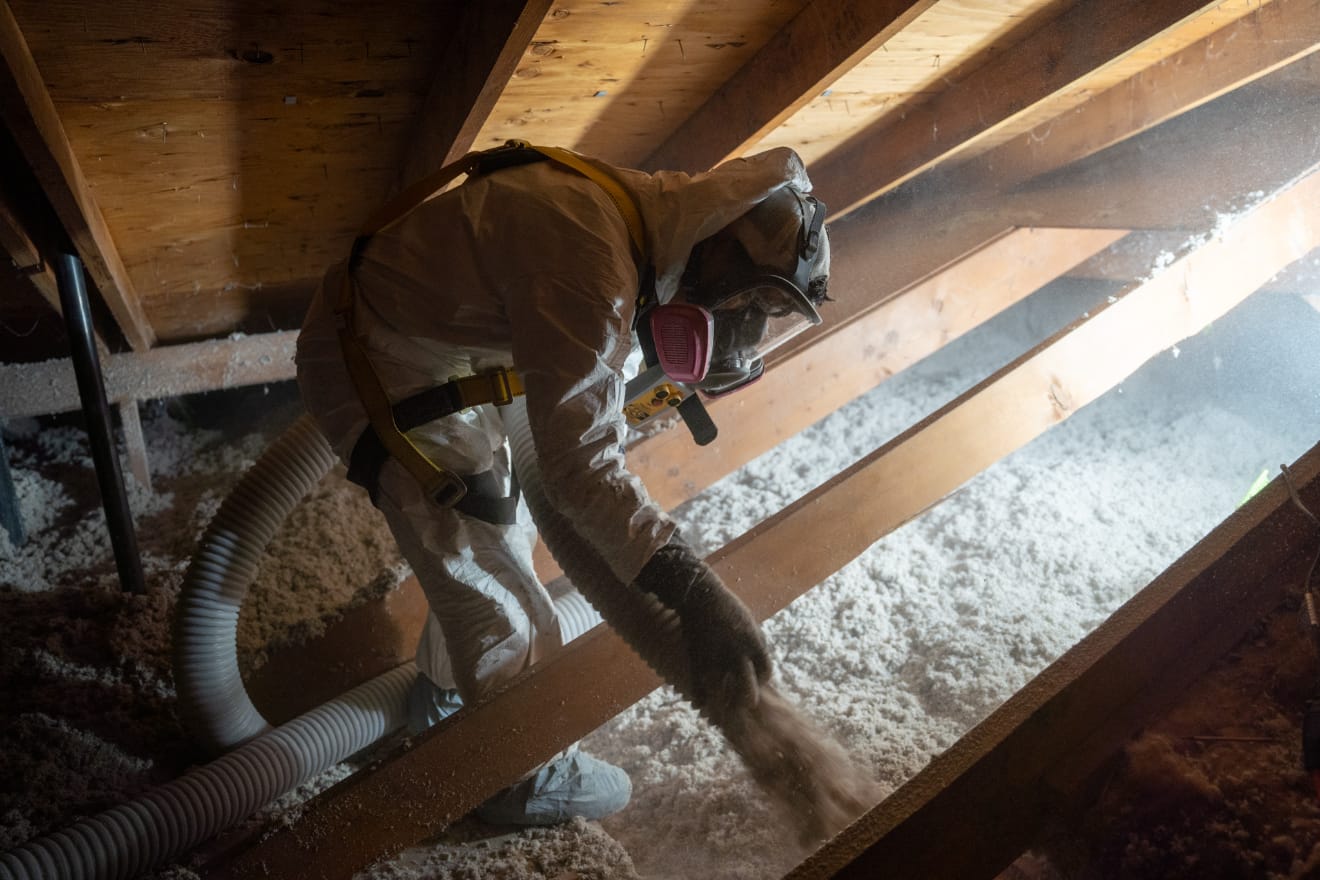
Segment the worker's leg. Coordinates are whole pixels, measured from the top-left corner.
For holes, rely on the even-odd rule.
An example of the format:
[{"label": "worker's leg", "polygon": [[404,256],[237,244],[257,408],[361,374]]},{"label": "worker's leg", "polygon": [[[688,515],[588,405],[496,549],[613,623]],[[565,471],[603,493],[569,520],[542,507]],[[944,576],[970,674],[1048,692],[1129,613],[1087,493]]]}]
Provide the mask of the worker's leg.
[{"label": "worker's leg", "polygon": [[[416,483],[398,464],[388,463],[382,470],[380,506],[422,585],[433,612],[417,658],[426,678],[419,680],[410,698],[411,723],[416,732],[516,675],[541,656],[560,645],[556,618],[538,627],[528,598],[545,592],[533,570],[531,552],[536,532],[527,522],[525,509],[520,524],[499,527],[438,506],[423,497]],[[576,816],[597,820],[624,808],[631,796],[631,783],[625,771],[580,751],[575,744],[481,806],[476,814],[494,824],[538,825],[559,823]],[[447,690],[451,681],[457,686],[458,696]]]},{"label": "worker's leg", "polygon": [[527,524],[494,525],[437,505],[424,496],[419,486],[397,463],[390,461],[382,468],[379,504],[402,551],[417,576],[428,599],[434,623],[430,622],[417,657],[420,669],[440,687],[455,687],[465,701],[471,702],[508,680],[558,644],[557,625],[548,629],[533,622],[550,603],[532,569],[530,548],[536,531]]}]

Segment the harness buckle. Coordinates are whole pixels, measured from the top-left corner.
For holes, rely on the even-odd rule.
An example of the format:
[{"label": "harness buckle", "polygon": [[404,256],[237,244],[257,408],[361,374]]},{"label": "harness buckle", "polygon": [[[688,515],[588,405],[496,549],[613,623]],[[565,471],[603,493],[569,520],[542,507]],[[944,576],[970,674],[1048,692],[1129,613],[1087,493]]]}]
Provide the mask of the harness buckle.
[{"label": "harness buckle", "polygon": [[512,402],[515,395],[510,382],[508,373],[505,369],[500,368],[488,376],[495,397],[491,402],[496,406],[505,406]]},{"label": "harness buckle", "polygon": [[451,508],[458,504],[468,493],[468,489],[464,481],[457,475],[447,470],[437,469],[434,480],[428,488],[432,499],[443,508]]}]

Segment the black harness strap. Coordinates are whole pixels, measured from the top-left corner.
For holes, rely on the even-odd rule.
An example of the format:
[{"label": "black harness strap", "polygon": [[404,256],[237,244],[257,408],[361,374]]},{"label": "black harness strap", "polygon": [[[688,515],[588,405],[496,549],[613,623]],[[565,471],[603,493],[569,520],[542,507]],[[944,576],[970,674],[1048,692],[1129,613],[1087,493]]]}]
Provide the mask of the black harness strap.
[{"label": "black harness strap", "polygon": [[[454,506],[456,510],[495,525],[510,525],[516,522],[520,491],[516,475],[512,477],[509,495],[502,495],[494,472],[490,470],[476,474],[460,476],[468,491]],[[454,385],[448,384],[417,392],[393,405],[394,418],[399,430],[405,432],[460,410],[462,405]],[[367,490],[373,504],[379,508],[379,474],[389,454],[374,428],[369,425],[356,442],[350,456],[348,479]]]}]

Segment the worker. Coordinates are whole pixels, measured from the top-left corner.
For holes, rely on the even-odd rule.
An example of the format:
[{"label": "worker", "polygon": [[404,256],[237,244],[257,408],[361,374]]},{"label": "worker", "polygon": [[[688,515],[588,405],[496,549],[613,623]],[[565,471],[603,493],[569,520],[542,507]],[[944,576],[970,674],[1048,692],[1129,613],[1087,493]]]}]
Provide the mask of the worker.
[{"label": "worker", "polygon": [[[729,394],[759,377],[767,349],[818,320],[830,259],[823,218],[800,158],[786,147],[731,161],[703,174],[641,173],[562,151],[515,143],[468,157],[462,182],[438,194],[404,194],[359,237],[351,258],[329,269],[306,317],[295,355],[304,403],[355,481],[367,487],[424,590],[431,610],[416,657],[421,674],[411,699],[413,731],[494,689],[562,646],[553,603],[532,567],[537,532],[518,496],[500,405],[522,390],[546,499],[572,522],[578,540],[605,561],[620,583],[634,585],[676,611],[682,623],[698,709],[751,700],[772,669],[758,625],[745,607],[680,539],[674,524],[624,465],[626,380],[647,369],[672,371],[671,389]],[[479,809],[478,816],[500,823],[545,824],[577,816],[598,819],[625,806],[632,788],[624,771],[573,747]],[[698,351],[674,353],[654,336],[656,326],[696,334]]]}]

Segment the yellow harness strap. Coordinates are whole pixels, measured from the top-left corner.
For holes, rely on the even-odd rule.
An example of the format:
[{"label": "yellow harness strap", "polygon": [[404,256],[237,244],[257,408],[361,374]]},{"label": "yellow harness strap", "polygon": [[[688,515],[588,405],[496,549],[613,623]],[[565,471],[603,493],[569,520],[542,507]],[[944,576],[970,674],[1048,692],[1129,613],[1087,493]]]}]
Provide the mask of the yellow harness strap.
[{"label": "yellow harness strap", "polygon": [[[356,238],[334,309],[338,334],[349,375],[372,426],[389,455],[399,461],[437,503],[448,508],[458,503],[468,491],[462,478],[429,459],[397,425],[392,404],[353,325],[356,284],[353,278],[354,265],[371,236],[398,220],[434,196],[451,180],[478,169],[482,158],[502,150],[535,150],[553,161],[581,174],[602,188],[620,212],[638,254],[646,255],[644,225],[636,204],[615,178],[569,151],[512,140],[498,150],[472,152],[400,192],[366,221]],[[500,369],[491,373],[451,380],[464,407],[488,404],[507,405],[514,397],[525,393],[519,376],[512,370]]]},{"label": "yellow harness strap", "polygon": [[644,225],[640,212],[632,198],[613,177],[576,154],[561,148],[526,145],[550,159],[583,175],[598,185],[612,201],[623,219],[633,243],[639,255],[647,255]]}]

